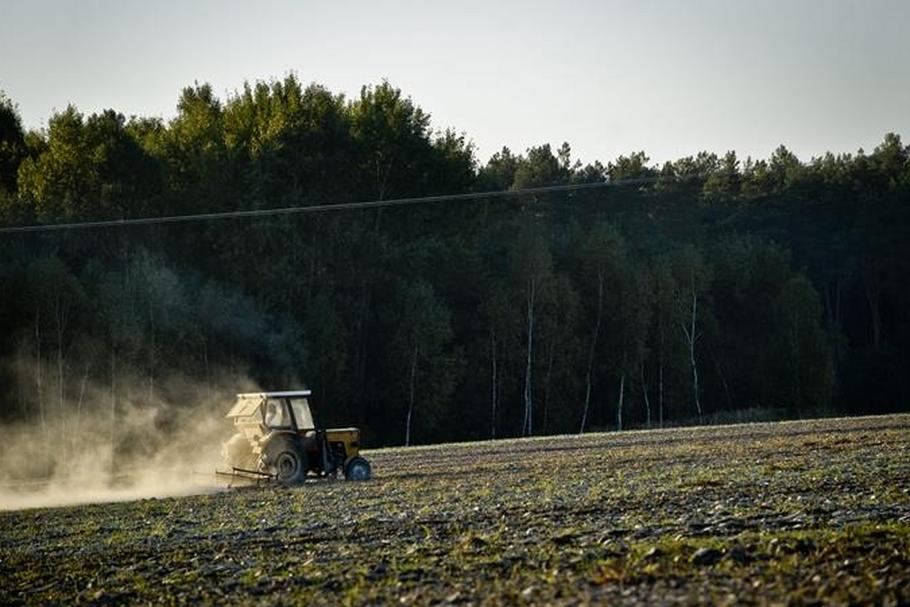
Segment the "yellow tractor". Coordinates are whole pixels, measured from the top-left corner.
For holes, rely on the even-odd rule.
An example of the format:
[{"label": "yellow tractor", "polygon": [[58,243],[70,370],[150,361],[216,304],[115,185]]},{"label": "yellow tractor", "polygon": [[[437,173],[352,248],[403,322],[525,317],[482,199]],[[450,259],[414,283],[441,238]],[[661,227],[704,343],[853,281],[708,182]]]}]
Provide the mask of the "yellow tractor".
[{"label": "yellow tractor", "polygon": [[234,405],[226,416],[232,420],[237,433],[223,446],[222,455],[235,472],[244,472],[270,476],[285,484],[302,483],[310,473],[319,477],[335,477],[340,470],[347,480],[367,480],[371,478],[371,467],[368,461],[359,454],[360,430],[356,428],[323,429],[315,425],[307,398],[312,394],[309,390],[238,394]]}]

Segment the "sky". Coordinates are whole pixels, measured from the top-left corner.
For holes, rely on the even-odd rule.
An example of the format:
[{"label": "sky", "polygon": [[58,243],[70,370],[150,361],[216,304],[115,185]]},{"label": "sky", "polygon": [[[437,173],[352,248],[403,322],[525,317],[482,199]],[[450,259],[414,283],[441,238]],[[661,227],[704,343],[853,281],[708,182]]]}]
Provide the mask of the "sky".
[{"label": "sky", "polygon": [[433,128],[463,130],[474,143],[482,163],[504,146],[522,152],[531,145],[571,143],[574,158],[607,162],[621,154],[643,149],[655,164],[703,151],[767,157],[782,143],[806,160],[821,153],[872,150],[890,130],[910,141],[910,0],[650,0],[449,2],[392,0],[367,2],[134,0],[0,0],[0,89],[15,102],[27,128],[44,128],[50,115],[71,103],[87,114],[109,108],[131,115],[173,117],[181,88],[206,81],[224,98],[249,81],[277,79],[294,72],[304,83],[316,82],[354,97],[363,85],[387,79],[432,115]]}]

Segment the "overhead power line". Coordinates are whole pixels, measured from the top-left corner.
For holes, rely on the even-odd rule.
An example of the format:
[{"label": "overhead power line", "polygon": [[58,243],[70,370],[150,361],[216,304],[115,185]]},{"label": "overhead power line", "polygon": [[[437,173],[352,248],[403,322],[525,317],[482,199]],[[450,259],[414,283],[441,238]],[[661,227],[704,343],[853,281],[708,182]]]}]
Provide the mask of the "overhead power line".
[{"label": "overhead power line", "polygon": [[517,197],[530,195],[648,184],[656,182],[657,177],[647,177],[608,182],[603,182],[557,185],[520,189],[404,198],[275,208],[216,212],[166,216],[123,219],[90,221],[5,227],[0,228],[0,234],[134,226],[212,221],[216,220],[298,214],[307,214],[351,210],[473,200]]}]

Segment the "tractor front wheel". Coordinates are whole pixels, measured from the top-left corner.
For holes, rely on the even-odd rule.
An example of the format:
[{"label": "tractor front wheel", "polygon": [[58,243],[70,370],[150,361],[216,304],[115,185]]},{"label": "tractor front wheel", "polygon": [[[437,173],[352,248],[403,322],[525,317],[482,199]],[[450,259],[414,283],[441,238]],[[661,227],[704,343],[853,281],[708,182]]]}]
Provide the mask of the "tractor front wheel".
[{"label": "tractor front wheel", "polygon": [[363,481],[371,479],[371,466],[367,460],[362,457],[357,456],[350,460],[345,466],[344,471],[345,479],[351,481]]}]

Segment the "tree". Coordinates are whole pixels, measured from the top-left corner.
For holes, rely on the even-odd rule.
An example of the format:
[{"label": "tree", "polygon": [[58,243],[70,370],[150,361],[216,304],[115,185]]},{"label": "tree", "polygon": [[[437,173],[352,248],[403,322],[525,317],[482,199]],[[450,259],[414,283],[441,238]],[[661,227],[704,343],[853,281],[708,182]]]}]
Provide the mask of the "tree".
[{"label": "tree", "polygon": [[361,174],[368,177],[366,184],[372,198],[381,200],[391,197],[399,197],[419,194],[427,187],[425,159],[429,156],[431,147],[430,138],[429,115],[387,82],[383,81],[380,85],[362,87],[359,98],[349,108],[352,136],[359,150]]},{"label": "tree", "polygon": [[[579,297],[568,275],[554,272],[550,287],[543,290],[539,301],[538,340],[541,353],[538,376],[538,384],[541,388],[540,397],[541,423],[537,426],[544,435],[552,429],[551,419],[557,405],[567,405],[573,400],[567,392],[572,384],[571,379],[575,370],[573,363],[578,345],[576,338],[578,317],[580,304]],[[574,417],[575,407],[571,411]]]},{"label": "tree", "polygon": [[237,207],[234,193],[240,189],[234,186],[237,174],[225,137],[224,111],[210,84],[197,84],[184,88],[178,101],[176,117],[170,122],[165,139],[162,145],[171,195],[168,207],[170,213],[204,212]]},{"label": "tree", "polygon": [[880,182],[883,187],[894,189],[901,185],[906,186],[910,184],[907,179],[910,175],[910,148],[904,147],[898,134],[892,133],[887,133],[882,142],[875,149],[872,155],[871,160],[880,176]]},{"label": "tree", "polygon": [[529,437],[533,432],[533,418],[534,408],[532,375],[535,364],[535,341],[538,305],[543,291],[551,287],[552,277],[552,260],[547,241],[542,231],[542,227],[531,218],[527,216],[519,227],[510,256],[510,268],[516,295],[521,298],[523,306],[525,345],[525,363],[523,399],[524,409],[521,434]]},{"label": "tree", "polygon": [[432,145],[432,154],[433,164],[428,180],[429,191],[444,194],[457,193],[470,191],[476,182],[477,164],[474,145],[464,133],[457,133],[451,129],[447,129],[434,137]]},{"label": "tree", "polygon": [[23,160],[19,172],[19,193],[34,206],[36,216],[43,221],[114,218],[123,218],[141,214],[159,189],[157,164],[143,150],[128,132],[124,116],[110,110],[84,118],[72,105],[50,119],[46,149],[36,157]]},{"label": "tree", "polygon": [[407,407],[405,419],[404,444],[410,446],[412,438],[413,419],[418,398],[423,405],[421,410],[426,420],[425,425],[429,426],[441,407],[447,400],[454,386],[455,370],[446,350],[451,339],[451,330],[449,312],[437,299],[431,286],[425,282],[418,280],[400,286],[396,303],[396,327],[392,342],[392,350],[395,362],[394,366],[407,395]]},{"label": "tree", "polygon": [[715,201],[733,198],[739,194],[741,177],[739,170],[739,162],[734,151],[728,151],[719,164],[707,177],[704,183],[703,190],[704,197],[711,201]]},{"label": "tree", "polygon": [[167,360],[169,354],[168,350],[171,345],[182,340],[189,331],[189,311],[183,285],[177,274],[162,261],[144,251],[136,256],[129,269],[133,285],[134,311],[143,318],[141,323],[143,335],[141,339],[146,354],[147,402],[153,404],[156,400],[156,384],[163,360]]},{"label": "tree", "polygon": [[607,167],[607,174],[610,180],[614,182],[629,179],[636,179],[656,176],[657,172],[651,167],[647,165],[650,159],[643,151],[634,152],[627,156],[620,156],[615,160],[610,162]]},{"label": "tree", "polygon": [[669,338],[676,333],[676,307],[675,300],[678,290],[673,274],[671,262],[665,254],[654,260],[649,273],[653,299],[652,310],[652,322],[653,350],[656,350],[657,380],[657,407],[658,425],[663,428],[665,417],[665,402],[667,370],[668,363],[675,358],[671,355],[673,351],[673,344],[678,342]]},{"label": "tree", "polygon": [[304,318],[304,331],[310,363],[307,375],[313,383],[319,402],[332,404],[331,410],[337,410],[346,397],[344,376],[347,360],[346,341],[344,327],[334,304],[332,295],[324,290],[315,295],[307,307]]},{"label": "tree", "polygon": [[350,200],[353,195],[348,168],[354,163],[354,144],[351,133],[351,122],[344,96],[333,94],[324,87],[314,84],[304,88],[293,74],[283,80],[252,85],[245,83],[242,91],[228,100],[224,110],[224,138],[231,157],[244,164],[245,188],[254,199],[270,206],[300,204],[304,201],[326,203]]},{"label": "tree", "polygon": [[634,386],[633,380],[638,374],[643,398],[646,408],[646,419],[650,424],[650,409],[645,378],[645,360],[650,308],[650,287],[647,276],[626,250],[621,255],[615,259],[616,264],[612,271],[608,331],[608,359],[612,367],[619,376],[619,389],[616,408],[616,430],[621,431],[624,426],[624,418],[626,395],[626,385]]},{"label": "tree", "polygon": [[526,157],[518,159],[512,189],[521,189],[563,184],[568,182],[570,174],[569,148],[567,143],[560,150],[560,158],[554,155],[548,143],[541,146],[528,149]]},{"label": "tree", "polygon": [[687,245],[674,256],[673,261],[674,278],[677,288],[674,296],[678,323],[688,351],[692,380],[692,396],[698,417],[701,419],[703,414],[700,393],[696,346],[702,336],[701,325],[706,306],[705,297],[709,287],[709,269],[698,249],[691,245]]},{"label": "tree", "polygon": [[65,425],[59,425],[56,420],[66,420],[70,418],[65,413],[69,407],[68,382],[68,369],[70,354],[81,335],[81,323],[88,305],[82,286],[60,257],[53,256],[34,260],[26,269],[27,282],[24,289],[24,296],[33,318],[34,354],[34,375],[36,400],[43,431],[48,434],[48,427],[55,428],[63,440],[65,461],[65,450],[71,438]]},{"label": "tree", "polygon": [[618,305],[619,298],[617,296],[623,287],[623,275],[628,253],[624,239],[614,227],[604,222],[595,226],[587,235],[582,243],[578,254],[580,276],[577,283],[584,286],[583,297],[588,303],[586,313],[589,333],[587,339],[587,357],[585,367],[585,391],[579,432],[583,433],[587,427],[592,393],[596,380],[595,374],[600,351],[604,340],[603,333],[607,314],[612,314],[611,301]]},{"label": "tree", "polygon": [[498,280],[494,278],[493,283],[488,290],[488,294],[481,306],[481,312],[487,325],[489,349],[490,373],[490,438],[497,438],[498,418],[500,411],[500,404],[502,389],[501,377],[503,373],[502,366],[503,350],[508,351],[520,329],[516,325],[515,316],[512,312],[509,294],[505,288],[496,284]]},{"label": "tree", "polygon": [[633,278],[630,282],[625,300],[624,328],[627,333],[626,341],[627,347],[634,353],[629,357],[637,368],[639,387],[641,391],[641,396],[645,409],[645,425],[650,428],[652,424],[652,409],[647,378],[647,369],[649,330],[651,326],[652,302],[655,297],[655,286],[652,281],[652,277],[645,264],[637,264],[632,268]]},{"label": "tree", "polygon": [[817,292],[805,276],[795,275],[783,284],[773,303],[773,307],[779,330],[775,332],[776,350],[782,355],[777,358],[778,377],[785,378],[785,383],[779,389],[780,397],[786,402],[793,413],[799,414],[805,411],[819,408],[829,402],[833,382],[830,350],[821,323],[822,314]]},{"label": "tree", "polygon": [[574,166],[571,178],[571,183],[597,183],[604,182],[607,178],[607,168],[602,165],[600,161],[595,161],[582,167]]},{"label": "tree", "polygon": [[485,166],[480,169],[477,179],[480,191],[501,191],[511,189],[515,181],[515,177],[519,164],[523,159],[519,156],[514,156],[508,147],[503,147],[501,151],[494,153]]},{"label": "tree", "polygon": [[0,90],[0,191],[5,191],[8,196],[17,191],[17,174],[19,165],[26,153],[25,136],[17,106]]},{"label": "tree", "polygon": [[780,192],[793,185],[801,178],[803,171],[802,165],[796,156],[782,144],[773,153],[768,163],[768,171],[771,184],[776,192]]},{"label": "tree", "polygon": [[[203,83],[182,90],[174,120],[124,116],[112,110],[85,116],[72,106],[54,115],[45,129],[24,132],[14,104],[0,100],[0,220],[8,225],[272,207],[591,182],[633,180],[624,187],[407,206],[366,212],[306,213],[199,223],[4,235],[0,258],[0,401],[19,403],[0,415],[53,415],[58,407],[107,406],[115,423],[126,402],[165,400],[174,375],[217,387],[220,374],[238,374],[266,386],[306,382],[342,422],[359,424],[372,444],[408,442],[550,432],[571,416],[571,429],[618,428],[757,408],[796,416],[823,406],[843,411],[892,411],[906,406],[910,388],[904,369],[910,346],[910,261],[909,149],[896,134],[888,134],[872,153],[829,153],[803,164],[783,146],[765,160],[703,152],[664,163],[658,176],[643,152],[583,166],[572,158],[570,145],[532,147],[519,156],[505,147],[478,168],[469,136],[455,129],[434,130],[427,113],[389,82],[366,88],[353,99],[292,77],[248,84],[221,100]],[[109,398],[91,394],[90,385],[110,386]],[[39,373],[22,382],[26,362]],[[36,261],[58,260],[57,271]]]}]

